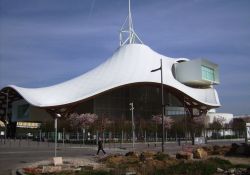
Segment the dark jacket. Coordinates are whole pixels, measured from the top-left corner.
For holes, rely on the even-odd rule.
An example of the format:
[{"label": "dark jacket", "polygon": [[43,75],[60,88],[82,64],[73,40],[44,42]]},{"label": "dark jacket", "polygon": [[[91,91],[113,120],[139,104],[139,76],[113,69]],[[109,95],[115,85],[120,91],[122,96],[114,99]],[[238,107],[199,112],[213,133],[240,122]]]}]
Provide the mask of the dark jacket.
[{"label": "dark jacket", "polygon": [[98,143],[98,147],[99,149],[103,149],[103,145],[102,141],[99,140]]}]

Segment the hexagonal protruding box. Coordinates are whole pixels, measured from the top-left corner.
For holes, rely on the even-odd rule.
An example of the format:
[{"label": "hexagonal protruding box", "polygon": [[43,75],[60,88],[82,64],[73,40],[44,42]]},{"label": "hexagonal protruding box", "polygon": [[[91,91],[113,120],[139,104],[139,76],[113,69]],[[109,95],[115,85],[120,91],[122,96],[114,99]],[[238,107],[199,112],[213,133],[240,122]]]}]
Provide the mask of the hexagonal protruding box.
[{"label": "hexagonal protruding box", "polygon": [[174,75],[177,80],[184,84],[192,86],[207,86],[212,85],[219,84],[219,80],[218,65],[204,59],[199,59],[195,60],[192,60],[174,64]]}]

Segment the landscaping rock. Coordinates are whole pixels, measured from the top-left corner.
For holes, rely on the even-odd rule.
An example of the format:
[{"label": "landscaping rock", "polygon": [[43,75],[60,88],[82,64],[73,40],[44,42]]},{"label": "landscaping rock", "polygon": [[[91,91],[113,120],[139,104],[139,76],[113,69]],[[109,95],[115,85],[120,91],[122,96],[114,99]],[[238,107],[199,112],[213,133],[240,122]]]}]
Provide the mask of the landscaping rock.
[{"label": "landscaping rock", "polygon": [[193,159],[193,153],[185,152],[181,151],[176,154],[176,159],[182,159],[189,160]]},{"label": "landscaping rock", "polygon": [[250,157],[250,146],[249,144],[245,144],[239,145],[235,143],[233,143],[230,150],[225,154],[228,156],[239,156]]},{"label": "landscaping rock", "polygon": [[228,153],[231,148],[231,146],[221,146],[216,145],[212,146],[205,146],[201,147],[207,152],[207,155],[224,155]]},{"label": "landscaping rock", "polygon": [[51,173],[60,172],[62,169],[62,167],[60,166],[43,166],[42,173]]},{"label": "landscaping rock", "polygon": [[157,153],[154,151],[144,151],[143,154],[147,157],[152,157]]},{"label": "landscaping rock", "polygon": [[193,157],[197,159],[203,159],[207,158],[208,155],[206,151],[202,148],[199,148],[195,149],[193,153]]},{"label": "landscaping rock", "polygon": [[106,160],[104,161],[110,165],[114,165],[123,163],[124,161],[124,156],[120,156],[116,155],[118,156],[108,156]]},{"label": "landscaping rock", "polygon": [[90,170],[88,171],[93,170],[93,167],[91,166],[80,166],[82,170]]},{"label": "landscaping rock", "polygon": [[212,155],[222,155],[225,154],[221,151],[221,147],[217,145],[214,145],[213,148]]},{"label": "landscaping rock", "polygon": [[249,173],[246,168],[231,168],[227,170],[224,170],[220,168],[217,168],[217,171],[218,175],[220,174],[231,175],[250,175],[250,171]]},{"label": "landscaping rock", "polygon": [[223,173],[225,171],[223,169],[219,168],[217,168],[217,172],[219,173]]},{"label": "landscaping rock", "polygon": [[140,161],[145,162],[146,158],[144,154],[145,153],[141,153],[140,158],[139,156]]},{"label": "landscaping rock", "polygon": [[235,153],[238,155],[244,155],[245,151],[245,147],[243,146],[239,146],[241,147],[238,147]]},{"label": "landscaping rock", "polygon": [[236,170],[235,168],[232,168],[227,171],[231,174],[234,174]]},{"label": "landscaping rock", "polygon": [[131,152],[126,153],[125,156],[129,156],[138,157],[139,159],[139,154],[136,152],[131,151]]},{"label": "landscaping rock", "polygon": [[232,143],[231,148],[227,153],[226,155],[229,156],[235,155],[237,150],[239,147],[239,145],[235,143]]},{"label": "landscaping rock", "polygon": [[156,152],[158,153],[154,155],[154,159],[161,161],[163,161],[169,159],[170,157],[168,154],[160,152]]},{"label": "landscaping rock", "polygon": [[155,155],[156,155],[156,152],[152,151],[144,151],[146,152],[142,152],[139,158],[140,158],[141,161],[149,160],[153,160]]},{"label": "landscaping rock", "polygon": [[211,146],[203,146],[202,148],[206,151],[208,155],[212,155],[213,153],[213,147]]}]

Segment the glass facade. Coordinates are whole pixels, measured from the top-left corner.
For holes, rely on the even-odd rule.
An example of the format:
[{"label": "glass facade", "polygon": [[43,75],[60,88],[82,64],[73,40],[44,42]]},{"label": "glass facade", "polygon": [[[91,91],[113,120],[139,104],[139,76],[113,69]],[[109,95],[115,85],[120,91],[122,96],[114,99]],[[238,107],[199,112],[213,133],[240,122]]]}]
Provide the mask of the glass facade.
[{"label": "glass facade", "polygon": [[167,112],[166,112],[168,116],[178,116],[185,115],[185,112],[184,107],[173,107],[169,106],[167,109]]},{"label": "glass facade", "polygon": [[214,69],[204,66],[201,67],[202,71],[202,79],[205,80],[211,81],[215,81],[215,76]]},{"label": "glass facade", "polygon": [[29,114],[28,110],[30,105],[28,104],[22,104],[24,105],[19,105],[17,108],[17,118],[20,119],[26,119],[30,117],[28,116]]},{"label": "glass facade", "polygon": [[[140,118],[149,119],[154,115],[161,114],[161,90],[159,87],[147,85],[135,85],[133,86],[123,87],[113,90],[107,92],[101,95],[94,98],[93,105],[93,112],[99,116],[109,117],[114,119],[125,118],[129,119],[131,117],[131,113],[129,103],[133,102],[135,110],[134,109],[134,114],[136,118]],[[167,89],[164,89],[164,98],[165,104],[168,104],[168,106],[176,106],[180,107],[184,105],[172,94],[167,91]],[[175,112],[176,115],[181,113]]]}]

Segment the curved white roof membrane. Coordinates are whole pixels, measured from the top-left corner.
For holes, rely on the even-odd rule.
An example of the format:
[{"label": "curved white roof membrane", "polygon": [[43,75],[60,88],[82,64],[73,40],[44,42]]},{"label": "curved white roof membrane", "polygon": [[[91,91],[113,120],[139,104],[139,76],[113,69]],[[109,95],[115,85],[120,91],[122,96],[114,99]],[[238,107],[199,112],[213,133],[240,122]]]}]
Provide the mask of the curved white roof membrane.
[{"label": "curved white roof membrane", "polygon": [[163,83],[182,92],[203,104],[215,107],[221,106],[220,104],[216,90],[214,88],[202,89],[198,89],[187,86],[181,83],[174,78],[171,70],[173,64],[180,60],[167,57],[157,53],[144,44],[128,44],[121,47],[114,53],[112,57],[106,60],[105,62],[94,69],[80,76],[73,79],[53,86],[41,88],[26,88],[18,87],[13,85],[9,86],[17,91],[26,101],[35,106],[42,107],[58,106],[76,102],[93,96],[113,88],[134,83],[160,83],[160,71],[152,73],[151,70],[160,67],[160,59],[162,59],[163,65]]}]

